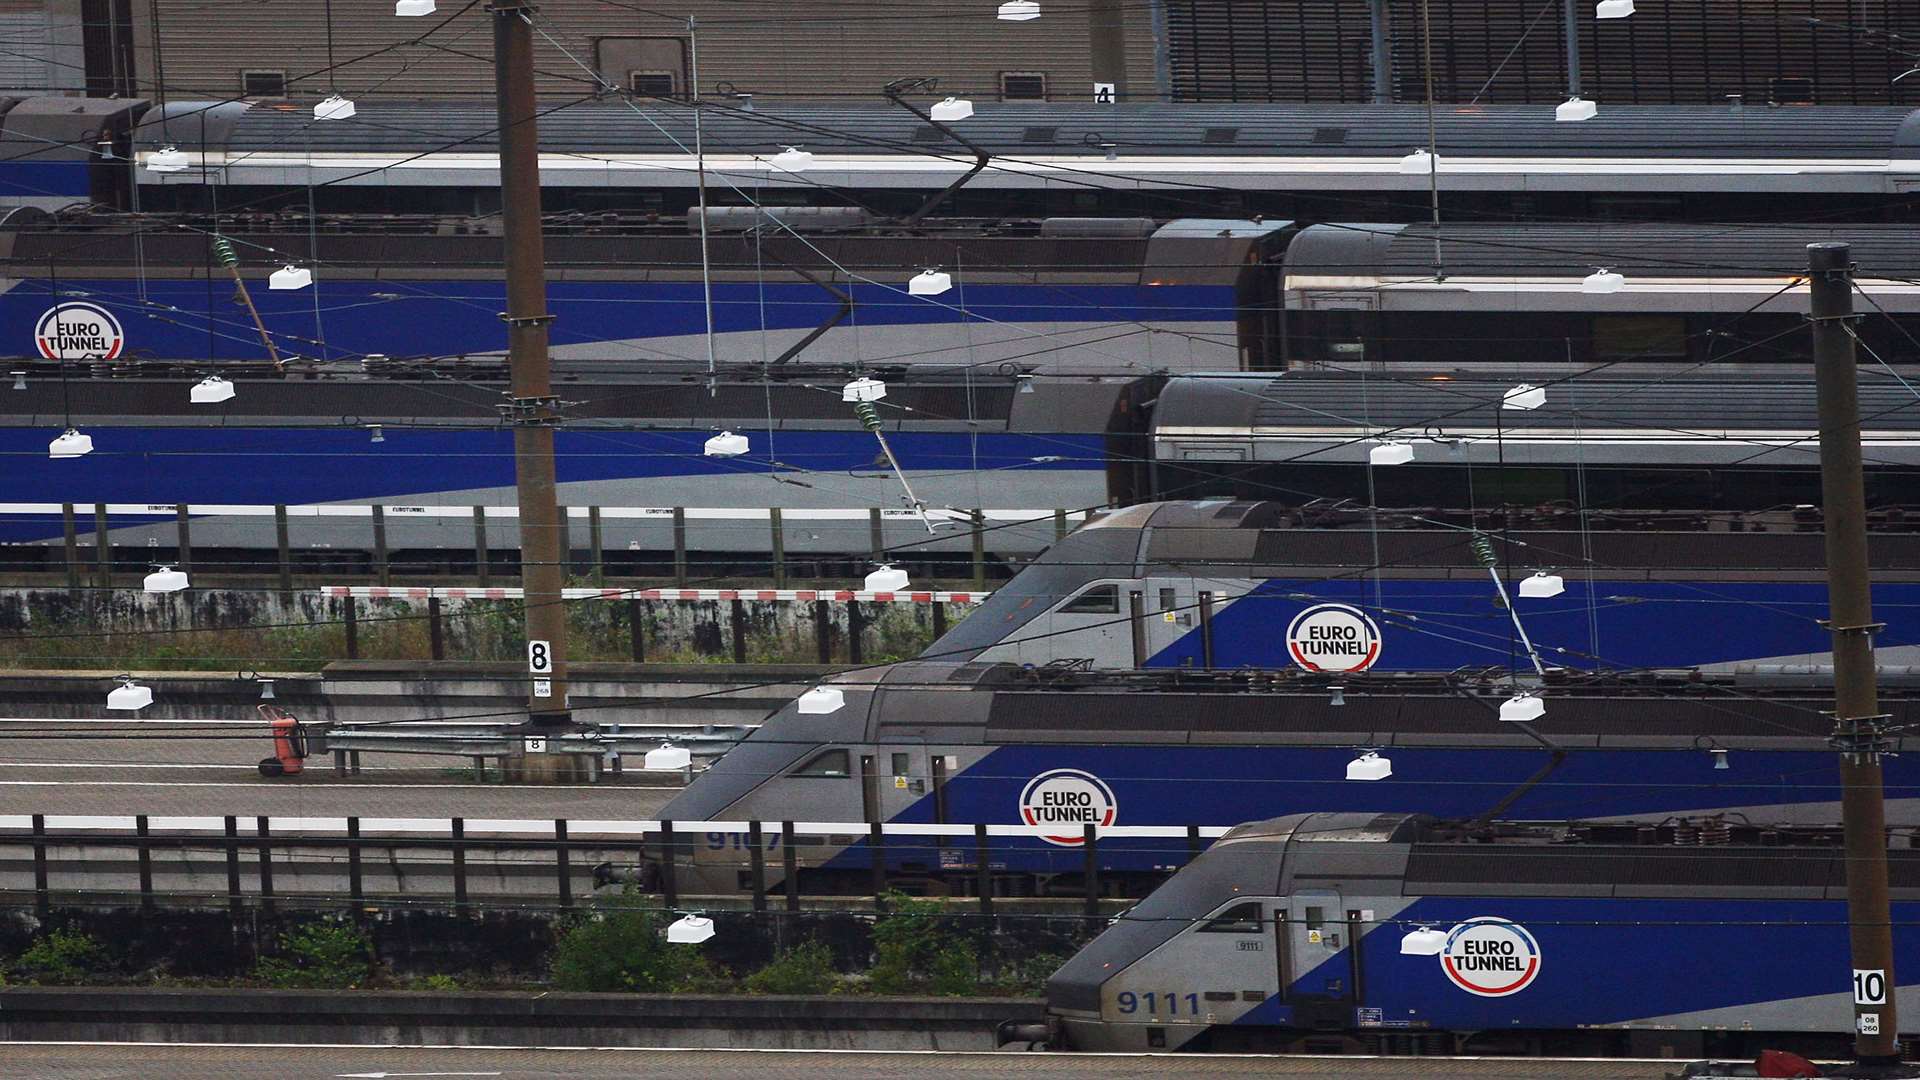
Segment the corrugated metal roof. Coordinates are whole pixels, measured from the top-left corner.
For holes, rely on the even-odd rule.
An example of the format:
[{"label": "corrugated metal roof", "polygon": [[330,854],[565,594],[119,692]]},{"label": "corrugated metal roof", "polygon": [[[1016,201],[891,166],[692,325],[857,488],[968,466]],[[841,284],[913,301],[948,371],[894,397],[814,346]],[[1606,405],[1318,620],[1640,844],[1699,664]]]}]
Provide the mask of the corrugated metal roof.
[{"label": "corrugated metal roof", "polygon": [[[1441,157],[1538,154],[1547,157],[1680,159],[1714,157],[1822,159],[1920,157],[1920,112],[1899,107],[1809,107],[1732,109],[1708,106],[1611,106],[1580,125],[1555,123],[1549,110],[1526,106],[1443,107],[1436,121]],[[1129,156],[1207,156],[1397,157],[1428,143],[1425,109],[1409,105],[1091,104],[978,102],[975,116],[957,126],[968,139],[1006,157],[1074,154],[1105,157],[1099,143],[1113,143],[1122,160]],[[493,152],[496,117],[491,103],[369,100],[351,120],[314,124],[310,103],[264,102],[247,110],[223,148],[231,152],[282,150],[325,152]],[[948,139],[923,144],[915,136],[926,124],[897,106],[782,102],[750,113],[723,104],[708,107],[704,136],[709,153],[774,153],[792,143],[818,153],[966,152]],[[682,105],[650,102],[640,106],[645,118],[621,101],[589,101],[568,106],[554,101],[540,120],[542,145],[550,152],[671,154],[692,143],[691,112]],[[1209,141],[1208,128],[1236,128],[1233,142]],[[175,142],[197,146],[198,132],[175,129]],[[142,133],[141,147],[156,145],[150,124]],[[174,102],[173,109],[182,114],[201,103]]]}]

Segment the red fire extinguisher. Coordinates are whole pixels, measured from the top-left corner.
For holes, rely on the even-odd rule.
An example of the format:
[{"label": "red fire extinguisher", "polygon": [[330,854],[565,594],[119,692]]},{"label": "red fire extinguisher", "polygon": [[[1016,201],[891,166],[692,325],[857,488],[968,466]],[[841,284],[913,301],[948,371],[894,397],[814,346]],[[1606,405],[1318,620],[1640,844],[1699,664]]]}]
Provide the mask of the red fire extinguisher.
[{"label": "red fire extinguisher", "polygon": [[268,777],[299,775],[303,769],[303,761],[307,754],[307,740],[303,726],[292,716],[276,706],[264,703],[257,706],[260,715],[267,721],[274,746],[274,756],[263,758],[257,765],[261,774]]}]

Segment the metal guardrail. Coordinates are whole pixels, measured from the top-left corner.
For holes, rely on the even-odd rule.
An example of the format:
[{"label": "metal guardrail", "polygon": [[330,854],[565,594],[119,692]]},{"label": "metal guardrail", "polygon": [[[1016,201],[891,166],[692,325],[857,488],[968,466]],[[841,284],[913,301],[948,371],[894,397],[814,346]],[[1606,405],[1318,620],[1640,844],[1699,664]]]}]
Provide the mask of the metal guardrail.
[{"label": "metal guardrail", "polygon": [[[481,781],[486,780],[486,758],[499,758],[525,751],[525,733],[502,724],[436,722],[417,725],[305,725],[310,757],[332,754],[337,774],[357,773],[360,752],[456,756],[472,758]],[[627,771],[626,757],[643,760],[646,753],[668,743],[687,750],[695,760],[686,767],[669,770],[647,770],[676,774],[689,783],[694,772],[705,767],[750,734],[757,725],[648,725],[612,724],[591,731],[571,732],[546,737],[544,753],[584,756],[596,763],[588,779],[597,780],[599,769],[610,767],[616,773]]]},{"label": "metal guardrail", "polygon": [[[725,601],[906,603],[921,604],[978,603],[992,595],[992,591],[916,590],[894,591],[775,589],[725,587],[693,589],[648,588],[569,587],[562,590],[563,600],[632,600],[675,602]],[[518,587],[360,586],[330,585],[318,587],[318,594],[330,598],[398,599],[515,600],[524,599],[524,590]]]}]

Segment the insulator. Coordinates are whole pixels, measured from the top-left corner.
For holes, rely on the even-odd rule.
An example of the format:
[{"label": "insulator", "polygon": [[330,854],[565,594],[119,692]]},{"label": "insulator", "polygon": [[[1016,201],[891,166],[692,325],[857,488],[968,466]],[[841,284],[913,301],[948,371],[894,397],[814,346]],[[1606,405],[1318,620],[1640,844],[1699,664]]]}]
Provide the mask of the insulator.
[{"label": "insulator", "polygon": [[224,236],[215,236],[213,243],[214,255],[223,267],[231,269],[237,266],[239,261],[231,243]]},{"label": "insulator", "polygon": [[1674,846],[1698,846],[1702,841],[1702,830],[1690,820],[1683,819],[1675,825],[1672,842]]},{"label": "insulator", "polygon": [[1699,842],[1703,845],[1717,846],[1731,843],[1732,829],[1723,817],[1716,816],[1707,818],[1701,825]]},{"label": "insulator", "polygon": [[854,411],[857,417],[867,430],[876,432],[881,429],[882,423],[878,415],[876,406],[872,402],[862,401],[854,404]]},{"label": "insulator", "polygon": [[1497,566],[1498,560],[1491,539],[1483,533],[1475,533],[1470,542],[1470,546],[1477,561],[1485,568],[1492,568]]}]

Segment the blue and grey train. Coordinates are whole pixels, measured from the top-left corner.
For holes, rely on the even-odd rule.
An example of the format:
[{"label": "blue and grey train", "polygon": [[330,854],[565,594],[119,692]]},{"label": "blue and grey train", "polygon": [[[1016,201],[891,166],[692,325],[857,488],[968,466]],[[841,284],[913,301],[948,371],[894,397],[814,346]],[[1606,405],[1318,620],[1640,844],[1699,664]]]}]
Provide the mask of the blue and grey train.
[{"label": "blue and grey train", "polygon": [[[1688,670],[1619,675],[1558,674],[1543,692],[1547,713],[1532,726],[1501,721],[1506,679],[1405,674],[1329,677],[1301,672],[1198,670],[1095,672],[1072,666],[916,660],[846,675],[837,680],[842,706],[826,715],[786,705],[658,812],[662,820],[763,823],[773,882],[782,880],[781,821],[1060,826],[1059,834],[993,837],[987,870],[997,893],[1073,895],[1087,886],[1084,826],[1228,827],[1266,815],[1324,810],[1420,813],[1469,818],[1495,808],[1514,818],[1608,820],[1746,816],[1755,820],[1827,823],[1838,819],[1839,774],[1829,746],[1831,691],[1818,672],[1766,669],[1715,676]],[[748,832],[681,832],[652,859],[671,858],[682,891],[730,893],[748,887]],[[974,843],[888,836],[883,868],[902,887],[967,894],[980,887]],[[1175,829],[1170,837],[1095,839],[1098,887],[1115,895],[1137,895],[1186,861],[1198,838]],[[814,833],[801,825],[792,851],[801,888],[811,891],[866,891],[876,859],[865,834]],[[1887,778],[1892,820],[1920,824],[1920,758],[1889,758]],[[1883,705],[1898,725],[1920,717],[1909,673],[1889,672]],[[1349,765],[1371,750],[1391,774],[1370,782],[1349,779]]]},{"label": "blue and grey train", "polygon": [[[1618,825],[1447,822],[1410,814],[1312,813],[1278,817],[1235,828],[1072,957],[1047,983],[1048,1023],[1040,1030],[1003,1030],[1003,1034],[1082,1051],[1273,1050],[1410,1053],[1516,1053],[1654,1057],[1747,1056],[1765,1047],[1844,1055],[1854,1026],[1854,991],[1849,985],[1844,863],[1838,829],[1777,828],[1764,817],[1706,828],[1655,819]],[[1897,988],[1878,988],[1903,1011],[1920,1005],[1920,851],[1890,850]],[[1407,937],[1423,930],[1424,943],[1402,950]]]}]

